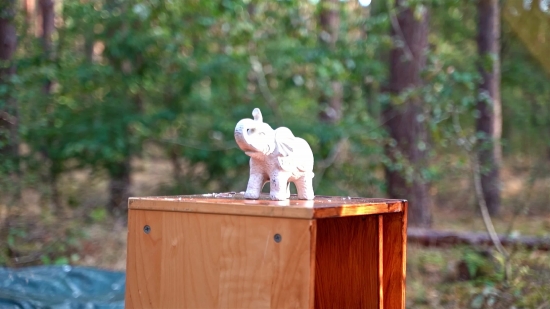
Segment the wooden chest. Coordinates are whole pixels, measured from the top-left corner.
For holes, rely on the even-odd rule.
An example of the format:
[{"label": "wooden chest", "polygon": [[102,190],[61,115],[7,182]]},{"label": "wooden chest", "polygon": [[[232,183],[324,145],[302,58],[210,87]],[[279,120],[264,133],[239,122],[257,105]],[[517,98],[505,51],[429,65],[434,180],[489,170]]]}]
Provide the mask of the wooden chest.
[{"label": "wooden chest", "polygon": [[245,200],[241,194],[224,193],[203,195],[130,198],[129,203],[126,308],[347,308],[405,308],[405,285],[407,201],[399,200],[317,196],[314,201],[290,200],[281,202],[268,200],[268,196],[262,196],[260,200]]}]

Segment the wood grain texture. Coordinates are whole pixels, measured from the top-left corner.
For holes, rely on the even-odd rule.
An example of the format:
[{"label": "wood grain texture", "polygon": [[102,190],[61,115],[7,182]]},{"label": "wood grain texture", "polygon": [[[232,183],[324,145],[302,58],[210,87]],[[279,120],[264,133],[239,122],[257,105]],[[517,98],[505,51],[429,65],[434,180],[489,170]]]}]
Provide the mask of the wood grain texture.
[{"label": "wood grain texture", "polygon": [[[138,210],[129,210],[129,225],[126,300],[126,308],[309,308],[311,301],[310,281],[313,275],[310,268],[311,253],[311,220],[254,217],[178,212],[169,212]],[[282,242],[276,243],[273,237],[277,233],[282,236]],[[143,232],[145,224],[152,228],[148,235]]]},{"label": "wood grain texture", "polygon": [[378,216],[370,215],[371,216],[317,219],[317,235],[315,277],[315,309],[330,308],[378,308],[379,302],[379,278],[378,262],[379,258]]},{"label": "wood grain texture", "polygon": [[135,212],[129,212],[127,252],[127,278],[125,304],[127,308],[146,308],[151,307],[159,302],[160,295],[155,292],[155,287],[160,285],[160,278],[161,264],[151,265],[145,265],[135,258],[139,256],[140,259],[147,260],[157,260],[161,257],[158,253],[162,251],[162,245],[160,241],[160,235],[159,231],[153,231],[149,237],[141,239],[140,235],[143,234],[143,227],[146,223],[155,226],[160,226],[162,221],[162,214],[155,216],[149,216],[144,212],[140,212],[139,215]]},{"label": "wood grain texture", "polygon": [[379,293],[379,309],[384,309],[384,288],[382,283],[384,282],[384,215],[377,215],[378,223],[378,266],[379,264],[378,271],[378,279],[379,287],[378,285]]},{"label": "wood grain texture", "polygon": [[268,195],[262,195],[259,200],[245,200],[242,194],[221,193],[219,194],[212,194],[181,196],[151,197],[132,197],[129,201],[129,209],[187,212],[254,216],[267,217],[298,218],[308,219],[334,217],[341,217],[398,212],[402,211],[403,200],[344,197],[318,196],[312,201],[299,200],[293,195],[290,200],[282,201],[271,201]]},{"label": "wood grain texture", "polygon": [[400,308],[405,308],[405,291],[406,269],[406,239],[407,217],[407,204],[405,201],[403,212],[391,214],[386,214],[382,216],[383,226],[383,280],[382,284],[383,294],[383,308],[389,309]]},{"label": "wood grain texture", "polygon": [[317,245],[317,220],[312,220],[312,223],[310,227],[310,267],[310,271],[309,290],[310,300],[308,308],[313,309],[315,305],[315,279],[316,267]]}]

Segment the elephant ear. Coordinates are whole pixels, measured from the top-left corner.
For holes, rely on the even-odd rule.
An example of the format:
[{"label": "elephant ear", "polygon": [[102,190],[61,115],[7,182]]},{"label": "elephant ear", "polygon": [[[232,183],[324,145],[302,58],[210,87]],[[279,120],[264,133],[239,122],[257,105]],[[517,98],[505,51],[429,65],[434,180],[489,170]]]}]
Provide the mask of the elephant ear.
[{"label": "elephant ear", "polygon": [[263,122],[263,117],[259,108],[255,108],[252,113],[253,117],[255,121]]},{"label": "elephant ear", "polygon": [[289,129],[284,127],[280,127],[275,130],[275,141],[278,152],[278,161],[280,166],[283,170],[291,172],[294,171],[297,163],[294,153],[296,146],[296,138],[293,134]]},{"label": "elephant ear", "polygon": [[286,157],[291,156],[294,150],[295,145],[294,144],[296,139],[292,132],[286,127],[280,127],[275,130],[275,140],[277,148],[279,152],[279,156]]}]

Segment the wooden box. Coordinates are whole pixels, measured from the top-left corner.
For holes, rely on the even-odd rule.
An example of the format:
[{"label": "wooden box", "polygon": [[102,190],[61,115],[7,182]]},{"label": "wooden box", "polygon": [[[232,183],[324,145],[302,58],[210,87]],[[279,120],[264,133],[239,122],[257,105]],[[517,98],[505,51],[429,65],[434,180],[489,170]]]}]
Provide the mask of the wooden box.
[{"label": "wooden box", "polygon": [[268,200],[267,195],[258,200],[245,200],[241,194],[226,193],[188,196],[130,198],[129,203],[126,308],[327,308],[331,309],[372,308],[405,308],[405,286],[407,201],[399,200],[319,196],[313,201],[290,200],[281,202]]}]

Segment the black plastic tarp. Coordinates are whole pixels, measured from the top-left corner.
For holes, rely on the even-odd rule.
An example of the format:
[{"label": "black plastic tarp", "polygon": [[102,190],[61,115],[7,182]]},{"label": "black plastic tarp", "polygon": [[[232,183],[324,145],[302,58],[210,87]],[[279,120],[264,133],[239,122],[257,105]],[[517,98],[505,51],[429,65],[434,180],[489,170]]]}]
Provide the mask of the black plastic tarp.
[{"label": "black plastic tarp", "polygon": [[46,266],[32,267],[20,269],[0,268],[0,308],[33,308],[78,309],[84,308],[99,309],[124,308],[125,272],[117,272],[85,267],[64,266]]}]

